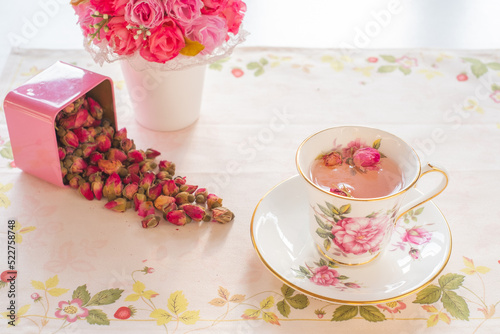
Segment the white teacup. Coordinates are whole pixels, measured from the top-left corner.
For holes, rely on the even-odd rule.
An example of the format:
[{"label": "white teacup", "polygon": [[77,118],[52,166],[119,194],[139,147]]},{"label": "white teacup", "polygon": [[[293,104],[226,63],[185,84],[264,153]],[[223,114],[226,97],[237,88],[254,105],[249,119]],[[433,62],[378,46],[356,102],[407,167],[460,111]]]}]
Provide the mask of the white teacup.
[{"label": "white teacup", "polygon": [[[306,183],[310,208],[309,221],[311,233],[320,253],[326,258],[339,264],[350,265],[359,265],[367,263],[373,260],[382,252],[389,242],[396,222],[403,215],[410,210],[440,194],[446,188],[448,181],[448,175],[445,170],[430,164],[421,165],[419,158],[413,148],[396,136],[378,129],[358,126],[342,126],[323,130],[309,137],[299,146],[296,156],[296,163],[298,171]],[[402,184],[401,189],[380,197],[368,198],[360,198],[348,197],[336,194],[324,189],[313,182],[310,170],[312,164],[318,156],[336,149],[340,152],[357,140],[368,147],[376,146],[382,155],[391,159],[398,165],[402,172]],[[410,188],[414,187],[421,177],[430,172],[438,172],[442,175],[440,182],[431,190],[424,193],[412,201],[405,203],[404,199],[407,192]],[[350,150],[352,154],[359,145]]]}]

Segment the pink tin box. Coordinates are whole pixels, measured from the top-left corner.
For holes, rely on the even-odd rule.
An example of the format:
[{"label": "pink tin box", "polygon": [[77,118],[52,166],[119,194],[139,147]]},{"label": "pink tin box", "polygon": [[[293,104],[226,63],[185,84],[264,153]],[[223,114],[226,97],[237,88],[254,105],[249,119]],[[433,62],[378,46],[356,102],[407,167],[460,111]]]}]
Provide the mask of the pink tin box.
[{"label": "pink tin box", "polygon": [[111,78],[84,69],[61,62],[57,62],[22,85],[8,93],[4,101],[4,109],[15,162],[16,166],[29,173],[61,187],[65,186],[62,179],[55,128],[55,120],[58,113],[76,99],[86,94],[100,103],[104,110],[104,118],[109,119],[115,129],[117,128],[113,84]]}]

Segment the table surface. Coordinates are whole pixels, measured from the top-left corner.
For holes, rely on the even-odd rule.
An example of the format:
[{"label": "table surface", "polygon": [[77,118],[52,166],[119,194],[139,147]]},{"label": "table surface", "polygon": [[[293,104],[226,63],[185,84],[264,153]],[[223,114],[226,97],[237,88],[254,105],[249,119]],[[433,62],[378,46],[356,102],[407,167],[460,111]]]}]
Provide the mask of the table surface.
[{"label": "table surface", "polygon": [[[192,127],[173,133],[151,132],[136,123],[119,64],[98,65],[80,48],[75,31],[60,29],[55,21],[68,23],[63,6],[55,15],[55,19],[19,49],[2,48],[1,97],[59,59],[113,77],[119,127],[126,127],[139,148],[153,147],[177,164],[177,173],[218,193],[237,216],[230,225],[190,224],[180,228],[164,222],[155,229],[142,229],[133,212],[115,213],[103,208],[103,201],[88,202],[73,190],[57,188],[19,170],[13,163],[4,113],[0,112],[0,213],[3,220],[16,219],[16,264],[19,274],[16,285],[17,328],[7,328],[7,319],[0,318],[1,333],[93,333],[97,331],[131,333],[148,330],[153,333],[253,333],[334,331],[360,333],[491,333],[498,330],[500,318],[494,310],[500,301],[500,260],[496,229],[499,210],[500,158],[500,56],[497,43],[487,31],[500,23],[493,20],[495,2],[482,0],[473,5],[465,1],[432,5],[430,1],[403,3],[405,10],[365,47],[344,49],[345,42],[355,46],[357,28],[364,29],[374,18],[370,11],[387,8],[388,2],[378,1],[361,11],[348,7],[343,18],[344,28],[330,39],[320,37],[308,38],[307,29],[296,33],[297,39],[276,34],[265,35],[259,24],[279,30],[271,13],[279,13],[281,0],[264,6],[264,2],[250,1],[248,29],[253,32],[246,47],[239,47],[229,59],[211,65],[207,71],[200,119]],[[453,247],[449,263],[428,288],[439,294],[435,300],[420,304],[415,293],[392,302],[355,307],[355,317],[340,322],[341,306],[306,296],[287,312],[282,308],[285,302],[293,306],[283,284],[260,261],[251,243],[250,224],[253,212],[260,199],[278,183],[295,175],[294,154],[303,139],[322,128],[352,123],[379,128],[394,133],[415,147],[421,159],[445,166],[450,174],[450,185],[433,203],[439,207],[452,229]],[[57,316],[56,309],[85,289],[90,296],[110,295],[107,301],[86,306],[93,315],[69,324]],[[5,224],[0,233],[0,269],[7,267],[7,228]],[[118,307],[131,305],[138,310],[134,317],[124,321],[113,316]],[[0,313],[7,309],[9,286],[0,287]],[[283,23],[294,28],[294,17],[303,10],[296,7]],[[11,19],[7,32],[17,32],[24,22]],[[425,17],[429,29],[412,30]],[[40,8],[35,5],[25,15],[29,20]],[[250,312],[260,311],[255,320],[247,318]],[[412,227],[434,223],[417,220]],[[334,2],[316,1],[323,6],[334,6]],[[421,13],[433,8],[431,18]],[[180,302],[178,310],[173,305],[174,299]],[[334,21],[327,28],[340,27]],[[452,276],[454,284],[444,284]],[[311,24],[318,21],[309,15]]]}]

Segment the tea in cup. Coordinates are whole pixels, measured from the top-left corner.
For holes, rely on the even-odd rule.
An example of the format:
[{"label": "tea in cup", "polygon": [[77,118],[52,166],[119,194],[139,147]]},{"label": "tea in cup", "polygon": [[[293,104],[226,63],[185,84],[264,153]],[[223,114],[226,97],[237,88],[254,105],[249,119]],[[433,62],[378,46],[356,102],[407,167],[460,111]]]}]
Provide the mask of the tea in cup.
[{"label": "tea in cup", "polygon": [[[356,126],[343,126],[323,130],[309,137],[299,146],[296,156],[297,169],[306,184],[309,203],[309,217],[310,231],[320,253],[329,260],[346,265],[358,265],[367,263],[375,259],[385,248],[389,242],[396,222],[402,215],[419,205],[435,197],[446,188],[448,181],[447,171],[430,164],[422,165],[415,151],[401,139],[387,132],[373,128]],[[439,172],[441,176],[439,183],[431,190],[406,204],[404,198],[408,191],[415,186],[421,177],[429,172]]]}]

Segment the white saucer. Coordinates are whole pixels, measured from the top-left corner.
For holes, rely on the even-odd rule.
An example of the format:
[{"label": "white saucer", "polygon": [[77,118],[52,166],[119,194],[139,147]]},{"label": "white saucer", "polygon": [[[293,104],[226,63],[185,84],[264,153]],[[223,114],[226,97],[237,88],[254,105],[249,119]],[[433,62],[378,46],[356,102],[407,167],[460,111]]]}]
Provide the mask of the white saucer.
[{"label": "white saucer", "polygon": [[[261,260],[268,269],[284,283],[297,290],[316,298],[330,302],[346,304],[367,304],[388,302],[399,299],[415,292],[431,282],[439,275],[446,265],[450,257],[452,244],[450,228],[442,213],[432,202],[425,203],[417,210],[413,211],[413,216],[407,215],[399,221],[388,248],[375,260],[368,264],[359,266],[337,266],[322,259],[309,233],[308,218],[308,205],[303,180],[297,175],[275,186],[261,199],[254,212],[251,224],[252,242]],[[422,232],[423,238],[412,237],[404,242],[403,237],[407,230]],[[418,190],[412,188],[407,195],[408,200],[418,195]]]}]

